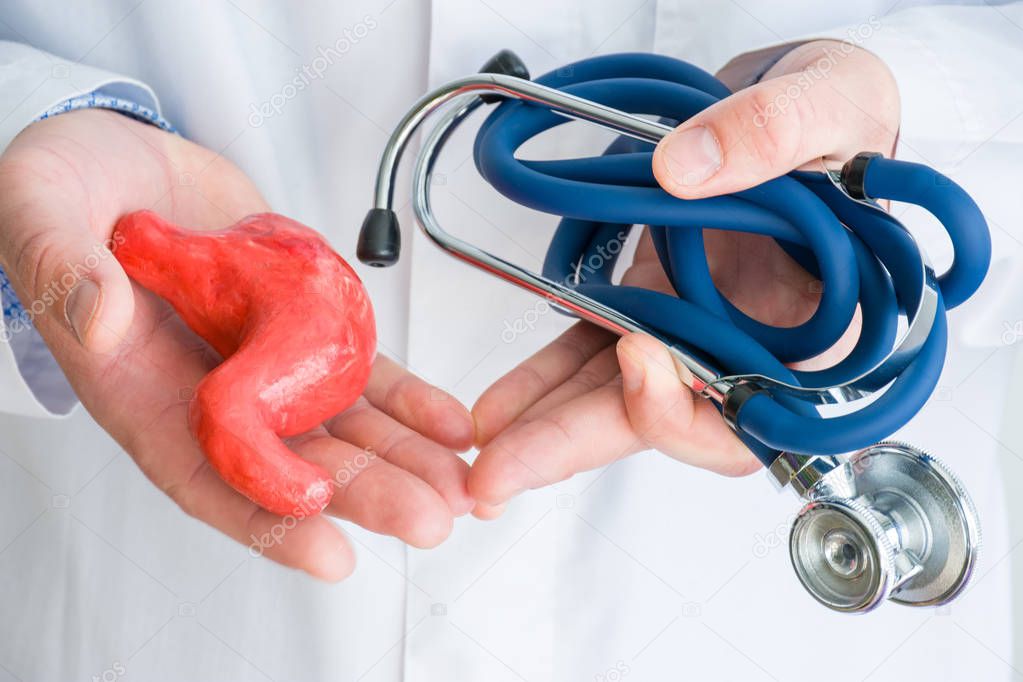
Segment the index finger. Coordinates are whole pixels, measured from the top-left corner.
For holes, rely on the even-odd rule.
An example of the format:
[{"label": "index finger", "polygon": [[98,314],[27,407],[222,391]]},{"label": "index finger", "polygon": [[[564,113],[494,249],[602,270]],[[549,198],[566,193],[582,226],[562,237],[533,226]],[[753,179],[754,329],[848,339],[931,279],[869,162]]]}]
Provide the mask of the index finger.
[{"label": "index finger", "polygon": [[625,408],[621,386],[612,382],[527,421],[520,421],[503,431],[483,447],[469,472],[468,487],[474,498],[488,505],[499,505],[526,489],[547,486],[564,480],[576,473],[599,467],[647,448],[632,430]]},{"label": "index finger", "polygon": [[476,441],[478,445],[485,445],[517,419],[532,406],[567,381],[603,349],[612,345],[617,335],[586,322],[578,322],[545,347],[499,379],[484,392],[471,410],[476,423]]}]

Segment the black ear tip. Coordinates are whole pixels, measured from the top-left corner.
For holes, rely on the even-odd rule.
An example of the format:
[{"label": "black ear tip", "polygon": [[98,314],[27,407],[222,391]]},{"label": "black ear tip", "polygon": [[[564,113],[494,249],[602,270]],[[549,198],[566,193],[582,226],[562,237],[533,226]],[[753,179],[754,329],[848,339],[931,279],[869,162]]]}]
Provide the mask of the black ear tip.
[{"label": "black ear tip", "polygon": [[[511,76],[525,80],[530,80],[530,73],[522,59],[512,51],[508,49],[503,49],[491,57],[479,70],[479,73],[488,73]],[[502,100],[502,96],[489,94],[482,95],[480,99],[486,103],[491,104]]]},{"label": "black ear tip", "polygon": [[868,199],[865,188],[866,171],[871,161],[881,155],[876,152],[860,152],[843,165],[840,175],[840,181],[846,191],[852,198],[860,200]]},{"label": "black ear tip", "polygon": [[480,73],[490,73],[513,76],[519,78],[528,80],[530,76],[528,69],[522,59],[512,51],[508,49],[502,49],[488,60],[479,70]]},{"label": "black ear tip", "polygon": [[373,208],[367,213],[361,228],[357,248],[357,257],[362,263],[375,267],[388,267],[397,263],[400,253],[400,246],[401,236],[397,215],[390,209]]},{"label": "black ear tip", "polygon": [[[357,256],[360,262],[375,267],[387,267],[395,264],[399,259],[401,235],[397,216],[391,209],[373,208],[367,213],[361,228],[357,248]],[[480,70],[480,73],[491,73],[511,76],[528,80],[530,75],[525,63],[511,50],[503,49],[488,60]],[[480,98],[489,103],[497,102],[503,99],[500,95],[485,95]]]}]

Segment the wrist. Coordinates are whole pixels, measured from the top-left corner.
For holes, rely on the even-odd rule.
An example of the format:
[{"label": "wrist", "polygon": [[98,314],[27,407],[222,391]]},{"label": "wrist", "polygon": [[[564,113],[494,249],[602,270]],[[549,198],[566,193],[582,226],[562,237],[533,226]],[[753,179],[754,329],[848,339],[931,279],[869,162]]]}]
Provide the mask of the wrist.
[{"label": "wrist", "polygon": [[123,97],[100,89],[85,94],[73,96],[48,109],[38,116],[36,120],[40,120],[80,110],[91,109],[97,109],[113,111],[132,119],[153,125],[169,132],[176,132],[172,125],[162,117],[156,108],[140,103],[139,99]]},{"label": "wrist", "polygon": [[901,115],[901,106],[898,88],[893,75],[883,60],[873,53],[849,42],[831,39],[822,39],[801,44],[789,51],[764,73],[762,81],[795,74],[803,74],[799,81],[801,87],[807,88],[827,84],[837,98],[848,100],[872,123],[866,139],[862,141],[866,146],[858,151],[876,151],[888,156],[894,155]]},{"label": "wrist", "polygon": [[848,68],[855,68],[870,76],[881,79],[880,85],[891,85],[894,89],[894,82],[883,61],[871,52],[852,43],[833,39],[819,39],[796,45],[777,60],[763,75],[764,80],[787,74],[813,70],[820,71],[825,78],[832,71],[841,66],[843,72]]},{"label": "wrist", "polygon": [[737,92],[759,82],[775,64],[793,50],[803,45],[805,40],[766,47],[740,54],[729,60],[715,75],[720,80],[733,92]]}]

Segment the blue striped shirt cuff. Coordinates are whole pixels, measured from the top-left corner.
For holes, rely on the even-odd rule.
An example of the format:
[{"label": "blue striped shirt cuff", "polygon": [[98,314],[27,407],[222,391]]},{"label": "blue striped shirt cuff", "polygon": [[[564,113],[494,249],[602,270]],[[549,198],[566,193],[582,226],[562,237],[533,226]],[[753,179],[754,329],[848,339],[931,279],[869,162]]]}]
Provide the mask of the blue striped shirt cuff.
[{"label": "blue striped shirt cuff", "polygon": [[122,98],[108,95],[97,92],[93,92],[86,95],[77,96],[69,99],[49,109],[35,120],[42,120],[57,115],[81,109],[100,108],[114,110],[140,121],[149,123],[169,132],[176,133],[176,129],[157,112],[136,102]]}]

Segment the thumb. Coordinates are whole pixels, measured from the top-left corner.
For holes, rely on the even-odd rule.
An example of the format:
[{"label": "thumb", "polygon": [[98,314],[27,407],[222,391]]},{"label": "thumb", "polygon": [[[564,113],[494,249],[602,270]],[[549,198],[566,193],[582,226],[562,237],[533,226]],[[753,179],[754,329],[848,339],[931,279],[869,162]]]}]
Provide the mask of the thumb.
[{"label": "thumb", "polygon": [[[814,80],[810,72],[800,71],[765,81],[723,99],[685,122],[660,142],[653,156],[654,174],[664,189],[675,196],[690,199],[726,194],[749,188],[823,157],[848,158],[862,151],[890,152],[884,141],[888,136],[880,123],[854,104],[860,84],[843,82],[841,91],[828,79]],[[825,78],[836,80],[840,74],[832,73]]]},{"label": "thumb", "polygon": [[682,372],[664,345],[652,337],[641,333],[622,336],[617,345],[617,353],[621,370],[624,401],[629,420],[639,439],[646,445],[683,462],[725,475],[746,475],[760,468],[759,463],[726,424],[709,401],[699,398],[683,384],[680,378]]},{"label": "thumb", "polygon": [[40,216],[36,210],[21,211],[36,214],[13,219],[2,228],[5,235],[2,255],[6,272],[14,274],[16,290],[29,318],[51,344],[77,344],[91,351],[104,352],[115,348],[124,337],[133,318],[134,300],[130,280],[113,255],[114,241],[98,239],[87,227],[72,227],[81,224],[81,218],[65,220],[54,215]]}]

